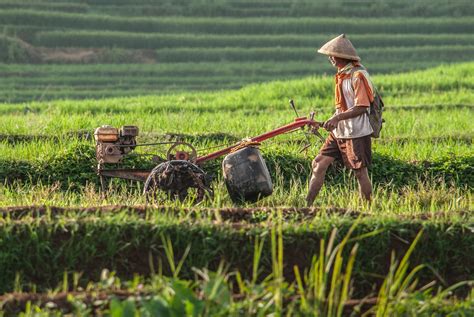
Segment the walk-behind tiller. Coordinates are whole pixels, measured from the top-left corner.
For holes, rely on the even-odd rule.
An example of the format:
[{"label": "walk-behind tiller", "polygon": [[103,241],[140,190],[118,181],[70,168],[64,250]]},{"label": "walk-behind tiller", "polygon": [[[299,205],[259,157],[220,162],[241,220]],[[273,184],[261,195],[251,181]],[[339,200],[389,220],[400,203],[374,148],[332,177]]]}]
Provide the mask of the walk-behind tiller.
[{"label": "walk-behind tiller", "polygon": [[[245,201],[254,202],[261,198],[272,195],[273,187],[269,172],[257,146],[263,141],[281,134],[291,132],[308,127],[310,132],[322,138],[317,129],[323,124],[314,120],[314,111],[308,117],[299,117],[292,100],[289,100],[297,116],[296,121],[255,137],[249,138],[215,152],[198,157],[195,147],[185,142],[164,142],[137,144],[136,139],[139,129],[135,126],[124,126],[119,129],[109,126],[103,126],[96,129],[94,135],[96,142],[96,155],[98,163],[97,172],[100,178],[102,190],[106,191],[107,183],[107,178],[118,178],[144,182],[144,194],[149,198],[157,199],[159,193],[164,193],[167,198],[176,198],[182,201],[187,197],[189,189],[195,189],[195,202],[201,201],[207,194],[212,196],[211,179],[201,167],[203,163],[227,155],[222,162],[224,180],[231,199],[237,203]],[[153,156],[154,162],[160,162],[153,170],[138,169],[116,169],[105,168],[105,164],[118,164],[138,146],[157,146],[160,145],[170,145],[164,160]]]}]

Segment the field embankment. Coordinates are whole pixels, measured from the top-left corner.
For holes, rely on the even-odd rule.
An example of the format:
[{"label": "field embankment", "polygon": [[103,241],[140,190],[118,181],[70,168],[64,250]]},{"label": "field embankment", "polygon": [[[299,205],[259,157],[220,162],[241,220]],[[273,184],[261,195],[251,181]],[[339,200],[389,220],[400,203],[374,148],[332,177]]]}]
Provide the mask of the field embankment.
[{"label": "field embankment", "polygon": [[[177,259],[182,257],[182,251],[191,246],[181,276],[192,277],[192,267],[206,267],[216,271],[221,260],[228,264],[230,269],[239,271],[245,279],[251,277],[255,240],[262,236],[266,242],[261,260],[261,273],[264,277],[272,272],[271,252],[269,235],[273,222],[283,221],[284,274],[289,281],[294,278],[293,265],[298,266],[302,272],[310,266],[313,255],[318,253],[320,239],[328,239],[333,226],[339,229],[338,241],[344,236],[356,217],[363,217],[353,237],[380,230],[377,235],[364,239],[359,248],[355,274],[357,294],[363,297],[369,293],[372,285],[379,282],[389,266],[392,252],[402,256],[418,232],[423,228],[424,234],[416,252],[411,259],[412,264],[428,263],[435,272],[440,285],[450,285],[463,280],[472,279],[474,236],[470,228],[473,219],[469,212],[435,213],[428,215],[403,218],[388,215],[320,208],[308,209],[255,208],[251,209],[220,209],[208,210],[165,207],[135,207],[113,207],[81,210],[81,208],[27,207],[0,210],[3,216],[1,239],[4,252],[1,267],[11,267],[2,276],[3,291],[11,291],[17,271],[21,273],[21,278],[42,287],[53,287],[61,281],[64,271],[79,271],[85,280],[98,279],[102,268],[114,269],[120,277],[130,278],[136,273],[148,276],[157,264],[166,262],[161,236],[166,236],[172,239]],[[433,277],[433,273],[428,270],[424,276],[424,282]],[[170,268],[164,265],[162,269],[170,274]]]}]

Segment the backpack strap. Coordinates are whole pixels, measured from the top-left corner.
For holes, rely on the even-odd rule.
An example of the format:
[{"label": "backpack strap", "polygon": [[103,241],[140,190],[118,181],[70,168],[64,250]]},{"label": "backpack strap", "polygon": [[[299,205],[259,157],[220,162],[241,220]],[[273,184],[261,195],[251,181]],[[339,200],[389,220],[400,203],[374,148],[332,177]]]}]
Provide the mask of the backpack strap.
[{"label": "backpack strap", "polygon": [[[355,73],[361,70],[366,70],[366,68],[362,66],[354,66],[354,67],[350,69],[351,81],[351,85],[353,89],[354,90],[355,90],[354,86],[352,84],[352,80],[354,73]],[[379,95],[379,93],[375,85],[371,82],[371,88],[373,88],[374,97],[374,99],[376,95]],[[368,81],[367,77],[366,80]]]},{"label": "backpack strap", "polygon": [[355,90],[353,85],[352,84],[353,76],[355,72],[362,70],[366,69],[365,68],[361,66],[355,66],[351,68],[349,74],[350,72],[351,80],[351,85],[353,89],[354,90]]}]

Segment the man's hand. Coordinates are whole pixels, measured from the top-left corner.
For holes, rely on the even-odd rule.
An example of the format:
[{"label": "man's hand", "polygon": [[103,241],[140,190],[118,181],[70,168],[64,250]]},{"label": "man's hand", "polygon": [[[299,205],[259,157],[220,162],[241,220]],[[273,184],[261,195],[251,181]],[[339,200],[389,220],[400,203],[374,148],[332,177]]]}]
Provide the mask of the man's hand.
[{"label": "man's hand", "polygon": [[316,121],[311,125],[310,129],[310,133],[314,133],[318,131],[319,129],[319,128],[323,127],[324,123],[325,122],[320,122]]},{"label": "man's hand", "polygon": [[338,115],[335,115],[332,117],[324,123],[323,127],[328,131],[331,131],[336,128],[339,121],[340,121],[337,116]]}]

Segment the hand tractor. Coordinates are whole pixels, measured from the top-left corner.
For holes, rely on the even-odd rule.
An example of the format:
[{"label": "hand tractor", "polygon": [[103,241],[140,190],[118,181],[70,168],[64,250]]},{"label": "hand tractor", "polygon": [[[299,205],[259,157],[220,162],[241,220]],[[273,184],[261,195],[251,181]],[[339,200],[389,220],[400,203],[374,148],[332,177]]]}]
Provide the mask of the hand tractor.
[{"label": "hand tractor", "polygon": [[[296,131],[307,127],[310,131],[324,141],[317,129],[324,124],[314,120],[314,111],[310,114],[309,118],[299,116],[292,100],[289,101],[297,116],[293,122],[263,134],[243,140],[225,148],[199,157],[194,146],[185,142],[161,142],[137,144],[136,139],[140,130],[135,126],[123,126],[119,129],[109,126],[102,126],[96,129],[94,133],[96,144],[96,156],[98,163],[97,173],[100,178],[102,190],[106,190],[107,178],[118,178],[136,181],[144,182],[144,193],[148,199],[152,196],[155,200],[161,192],[168,198],[178,199],[182,201],[188,196],[190,188],[195,190],[195,203],[199,202],[207,195],[212,196],[211,179],[202,168],[203,163],[226,155],[222,163],[223,175],[230,197],[234,203],[254,202],[273,193],[273,187],[269,172],[258,148],[261,142],[281,134]],[[152,170],[141,169],[105,168],[105,164],[118,164],[139,146],[157,146],[159,145],[169,145],[165,158],[157,161],[162,161]],[[305,148],[309,147],[309,139]]]}]

